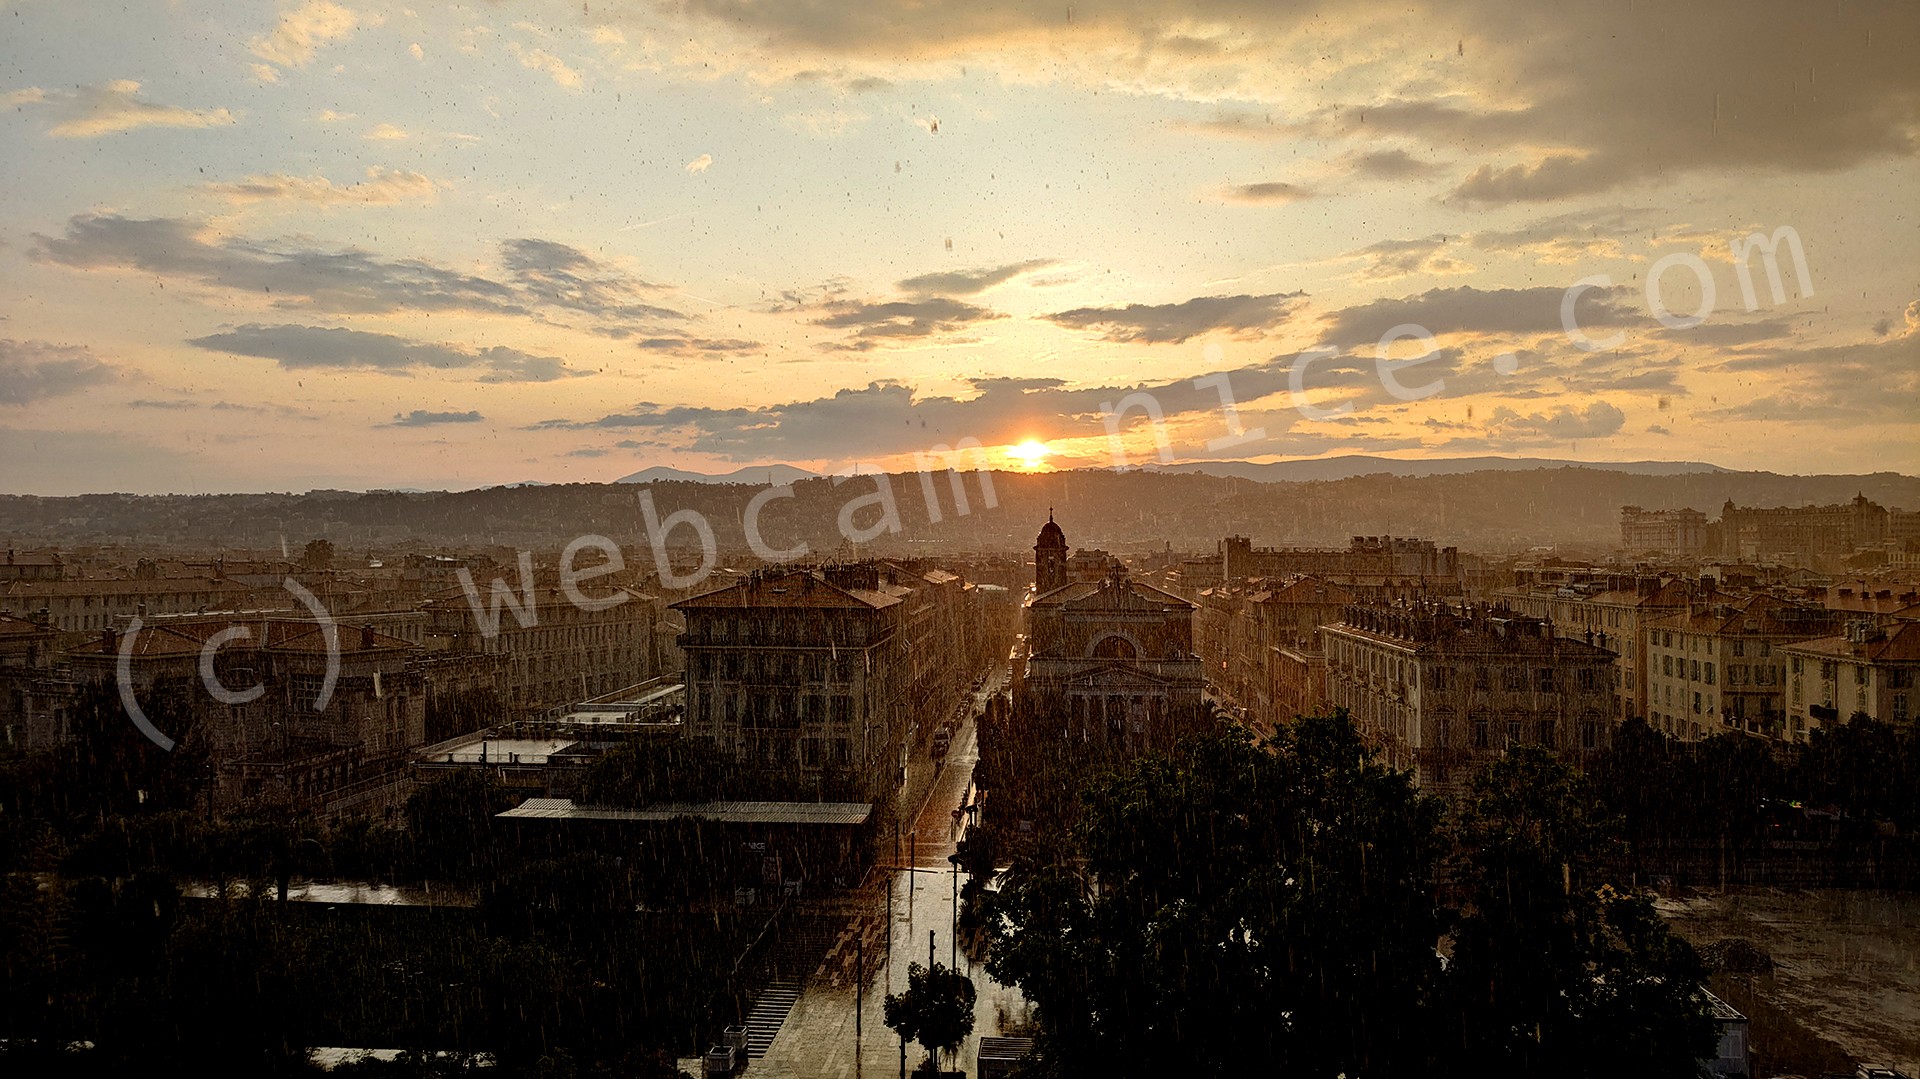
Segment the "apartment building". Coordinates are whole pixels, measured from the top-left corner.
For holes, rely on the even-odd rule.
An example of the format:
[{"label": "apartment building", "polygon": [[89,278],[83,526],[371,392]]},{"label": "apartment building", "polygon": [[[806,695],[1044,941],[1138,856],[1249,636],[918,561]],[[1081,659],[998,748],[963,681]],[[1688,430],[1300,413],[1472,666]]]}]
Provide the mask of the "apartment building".
[{"label": "apartment building", "polygon": [[1413,770],[1417,784],[1444,793],[1458,793],[1476,772],[1514,746],[1536,743],[1577,761],[1603,751],[1611,742],[1613,653],[1597,645],[1557,633],[1552,622],[1505,608],[1425,602],[1395,607],[1357,606],[1346,609],[1338,622],[1321,629],[1326,651],[1327,704],[1347,709],[1365,737],[1393,767]]}]

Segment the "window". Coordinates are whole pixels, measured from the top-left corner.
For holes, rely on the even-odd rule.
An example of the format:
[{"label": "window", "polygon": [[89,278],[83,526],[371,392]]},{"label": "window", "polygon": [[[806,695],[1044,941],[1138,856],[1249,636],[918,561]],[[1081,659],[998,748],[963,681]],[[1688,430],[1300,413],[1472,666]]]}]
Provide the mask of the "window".
[{"label": "window", "polygon": [[1891,708],[1891,719],[1893,723],[1902,724],[1908,722],[1910,718],[1908,693],[1903,692],[1892,693]]},{"label": "window", "polygon": [[1518,716],[1511,716],[1507,719],[1506,728],[1506,742],[1509,747],[1521,744],[1524,736],[1523,731],[1523,719]]},{"label": "window", "polygon": [[1744,640],[1740,639],[1736,639],[1731,642],[1732,655],[1736,657],[1744,656]]},{"label": "window", "polygon": [[1762,641],[1759,644],[1759,656],[1762,658],[1768,658],[1771,654],[1771,649],[1770,642]]},{"label": "window", "polygon": [[1502,689],[1509,691],[1524,691],[1526,687],[1526,668],[1510,666],[1502,668]]},{"label": "window", "polygon": [[1555,671],[1550,668],[1540,668],[1535,670],[1535,688],[1538,693],[1553,693],[1556,687]]},{"label": "window", "polygon": [[1662,655],[1662,672],[1664,676],[1672,677],[1673,673],[1673,658],[1671,654]]},{"label": "window", "polygon": [[1701,681],[1701,665],[1700,661],[1696,659],[1691,661],[1689,681]]},{"label": "window", "polygon": [[1709,661],[1704,664],[1704,680],[1706,684],[1711,686],[1715,684],[1715,671],[1713,662]]},{"label": "window", "polygon": [[1490,747],[1490,722],[1486,716],[1475,716],[1472,721],[1472,733],[1473,747],[1477,749],[1485,749]]},{"label": "window", "polygon": [[1551,748],[1558,748],[1556,720],[1550,716],[1539,720],[1538,725],[1538,740],[1541,745]]},{"label": "window", "polygon": [[1445,692],[1449,687],[1449,669],[1444,667],[1435,667],[1427,670],[1425,679],[1427,689],[1438,692]]},{"label": "window", "polygon": [[1866,665],[1855,665],[1854,668],[1856,685],[1865,686],[1868,681]]},{"label": "window", "polygon": [[1694,714],[1700,714],[1702,711],[1702,695],[1698,692],[1693,692],[1692,710]]},{"label": "window", "polygon": [[1580,727],[1581,746],[1585,749],[1596,749],[1598,745],[1598,722],[1592,718],[1587,718],[1582,720]]}]

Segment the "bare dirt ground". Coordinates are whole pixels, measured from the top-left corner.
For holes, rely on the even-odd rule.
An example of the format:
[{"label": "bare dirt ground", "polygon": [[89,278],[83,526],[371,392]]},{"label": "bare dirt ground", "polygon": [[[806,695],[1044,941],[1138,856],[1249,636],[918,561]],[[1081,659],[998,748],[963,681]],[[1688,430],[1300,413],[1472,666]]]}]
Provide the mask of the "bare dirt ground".
[{"label": "bare dirt ground", "polygon": [[1721,891],[1683,891],[1659,901],[1660,912],[1698,948],[1725,939],[1746,939],[1772,957],[1772,973],[1716,974],[1711,987],[1750,1017],[1758,1076],[1818,1076],[1824,1072],[1851,1073],[1854,1062],[1872,1061],[1890,1065],[1909,1075],[1920,1075],[1920,895],[1862,891],[1752,888]]}]

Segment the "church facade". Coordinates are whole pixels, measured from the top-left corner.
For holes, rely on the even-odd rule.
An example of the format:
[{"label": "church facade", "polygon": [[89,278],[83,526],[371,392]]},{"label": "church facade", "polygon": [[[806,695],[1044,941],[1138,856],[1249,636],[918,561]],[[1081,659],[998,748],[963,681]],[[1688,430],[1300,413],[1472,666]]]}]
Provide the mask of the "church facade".
[{"label": "church facade", "polygon": [[1022,689],[1035,712],[1062,719],[1070,736],[1119,744],[1129,752],[1167,746],[1203,715],[1204,672],[1194,648],[1193,603],[1131,578],[1125,566],[1115,559],[1099,581],[1072,579],[1064,533],[1050,517],[1035,545],[1035,590],[1026,607],[1027,649]]}]

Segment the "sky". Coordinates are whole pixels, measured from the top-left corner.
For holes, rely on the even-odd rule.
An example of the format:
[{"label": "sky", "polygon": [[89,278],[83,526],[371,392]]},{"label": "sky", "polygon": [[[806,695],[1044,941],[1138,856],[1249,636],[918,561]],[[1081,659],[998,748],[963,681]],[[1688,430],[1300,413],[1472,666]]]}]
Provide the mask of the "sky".
[{"label": "sky", "polygon": [[1285,3],[1275,0],[1012,3],[840,0],[425,4],[0,1],[0,492],[43,494],[470,487],[521,481],[607,481],[654,464],[714,473],[778,460],[825,472],[953,460],[1035,470],[1222,458],[1544,456],[1588,461],[1685,460],[1788,473],[1920,471],[1920,4],[1694,0]]}]

